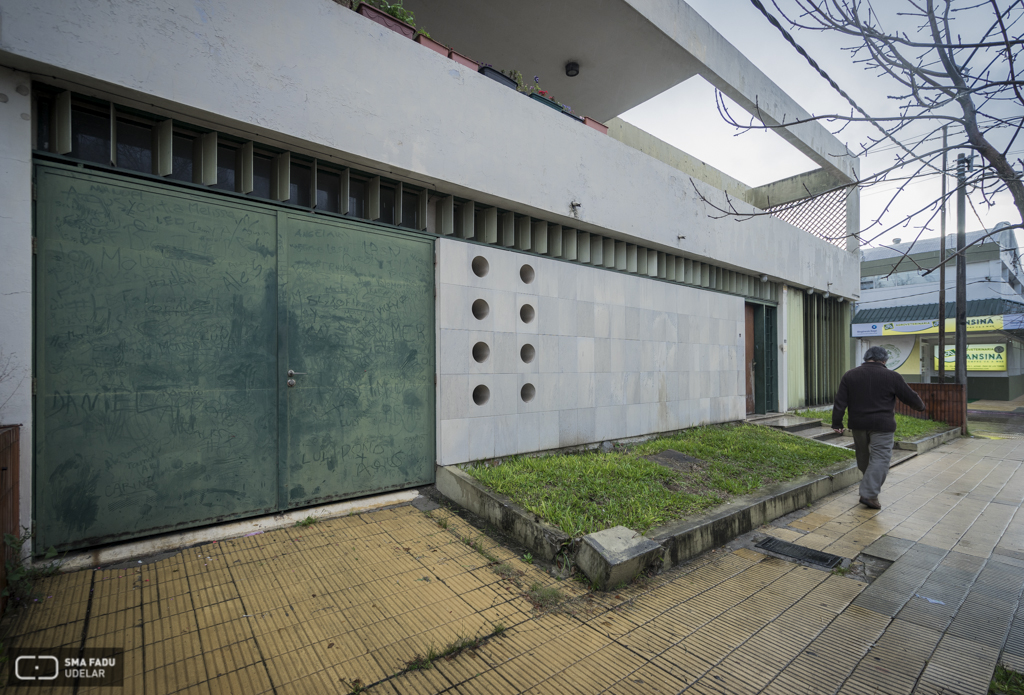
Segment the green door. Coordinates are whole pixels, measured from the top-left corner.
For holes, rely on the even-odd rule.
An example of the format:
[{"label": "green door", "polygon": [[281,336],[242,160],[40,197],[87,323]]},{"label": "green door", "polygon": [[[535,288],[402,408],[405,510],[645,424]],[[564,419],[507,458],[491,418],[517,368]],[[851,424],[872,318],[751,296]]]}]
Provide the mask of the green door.
[{"label": "green door", "polygon": [[753,334],[754,366],[753,373],[755,402],[754,413],[761,414],[777,411],[778,406],[777,384],[778,378],[777,332],[776,323],[777,311],[775,307],[759,304],[748,303],[746,306],[753,309]]},{"label": "green door", "polygon": [[281,371],[288,379],[281,398],[285,417],[283,435],[287,438],[281,470],[284,507],[300,507],[335,499],[433,482],[434,459],[434,351],[433,244],[430,238],[390,232],[365,233],[366,225],[307,215],[287,215],[282,223],[286,236],[287,277],[281,277],[286,341],[281,354]]},{"label": "green door", "polygon": [[[37,165],[36,372],[34,499],[37,547],[79,548],[432,481],[433,452],[433,272],[431,239],[350,223],[321,222],[317,217],[244,200],[57,165]],[[298,370],[296,389],[288,389],[286,370]]]}]

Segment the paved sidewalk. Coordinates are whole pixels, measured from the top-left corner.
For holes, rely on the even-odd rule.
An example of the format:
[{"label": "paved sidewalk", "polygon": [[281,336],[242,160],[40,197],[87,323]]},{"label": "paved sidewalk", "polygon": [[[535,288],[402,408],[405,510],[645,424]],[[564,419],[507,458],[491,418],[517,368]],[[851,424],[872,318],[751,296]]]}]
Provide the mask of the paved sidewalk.
[{"label": "paved sidewalk", "polygon": [[[1024,671],[1024,616],[1017,613],[1024,578],[1023,441],[961,439],[894,467],[881,497],[885,508],[878,513],[858,506],[855,486],[760,531],[852,559],[865,552],[891,565],[872,584],[765,556],[748,549],[724,549],[617,593],[589,593],[576,581],[557,582],[484,537],[479,548],[508,565],[500,569],[460,539],[481,540],[475,529],[444,509],[429,517],[409,506],[203,546],[165,560],[124,571],[75,572],[45,582],[47,600],[6,624],[9,646],[83,645],[123,646],[129,652],[130,676],[125,693],[329,693],[365,686],[373,693],[760,693],[984,693],[997,660]],[[399,674],[408,661],[462,637],[487,637],[483,644],[425,669]],[[558,587],[567,598],[559,607],[542,612],[524,594],[534,583]]]}]

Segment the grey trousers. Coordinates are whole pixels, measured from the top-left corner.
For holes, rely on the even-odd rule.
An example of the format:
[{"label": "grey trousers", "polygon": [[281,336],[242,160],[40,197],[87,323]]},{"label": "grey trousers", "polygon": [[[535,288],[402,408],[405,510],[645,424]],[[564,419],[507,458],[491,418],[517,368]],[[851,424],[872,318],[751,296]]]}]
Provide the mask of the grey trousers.
[{"label": "grey trousers", "polygon": [[869,500],[873,500],[877,498],[888,473],[894,441],[894,432],[882,432],[863,430],[850,430],[853,436],[856,453],[857,465],[863,476],[860,486],[860,497]]}]

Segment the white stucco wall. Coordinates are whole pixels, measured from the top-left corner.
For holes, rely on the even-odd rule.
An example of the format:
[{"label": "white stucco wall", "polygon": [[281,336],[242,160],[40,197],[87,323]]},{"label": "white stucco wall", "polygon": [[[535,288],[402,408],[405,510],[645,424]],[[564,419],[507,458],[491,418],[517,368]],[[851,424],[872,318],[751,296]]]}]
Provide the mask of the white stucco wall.
[{"label": "white stucco wall", "polygon": [[[391,171],[448,192],[598,233],[609,234],[779,280],[802,287],[831,288],[832,293],[852,297],[859,293],[858,258],[772,217],[744,221],[710,219],[688,176],[395,34],[329,0],[233,2],[229,0],[114,0],[105,4],[84,0],[1,0],[0,63],[30,70],[122,99],[134,97],[141,108],[267,140],[285,147],[387,173]],[[724,195],[705,184],[695,184],[708,196],[724,204]],[[578,221],[570,216],[572,202],[580,203]]]},{"label": "white stucco wall", "polygon": [[[739,420],[745,416],[743,371],[743,298],[443,238],[438,241],[438,291],[440,429],[439,461],[443,465],[674,430],[699,424]],[[472,393],[480,384],[488,388],[490,398],[482,405],[475,404]],[[484,342],[491,353],[482,363],[473,358],[473,346]],[[482,298],[490,308],[483,320],[473,316],[473,303]],[[478,255],[487,261],[488,273],[478,278],[471,266]],[[524,304],[537,312],[532,322],[523,322],[520,312]],[[520,355],[524,344],[535,348],[535,357],[527,364]],[[533,399],[525,403],[520,392],[527,383],[537,390]],[[529,264],[535,275],[531,283],[522,281],[521,266]]]},{"label": "white stucco wall", "polygon": [[31,479],[32,435],[31,404],[32,316],[31,182],[32,176],[30,142],[31,137],[30,76],[0,67],[0,264],[0,372],[7,365],[8,378],[0,383],[0,425],[21,423],[20,442],[20,525],[31,527]]}]

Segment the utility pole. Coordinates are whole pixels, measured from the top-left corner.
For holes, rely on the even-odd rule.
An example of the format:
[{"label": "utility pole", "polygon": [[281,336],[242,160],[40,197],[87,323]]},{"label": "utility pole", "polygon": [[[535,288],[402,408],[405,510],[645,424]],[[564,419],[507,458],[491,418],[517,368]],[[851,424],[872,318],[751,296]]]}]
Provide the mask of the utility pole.
[{"label": "utility pole", "polygon": [[939,384],[945,383],[945,347],[946,297],[945,292],[946,282],[945,278],[946,256],[946,214],[947,180],[946,174],[947,168],[947,125],[942,126],[942,151],[941,198],[941,214],[940,225],[941,233],[939,278],[940,284],[939,293],[938,356]]},{"label": "utility pole", "polygon": [[966,193],[966,176],[969,166],[969,161],[966,155],[960,153],[957,159],[957,247],[956,270],[956,308],[955,367],[956,383],[966,386],[967,382],[966,367],[966,270],[965,247]]}]

